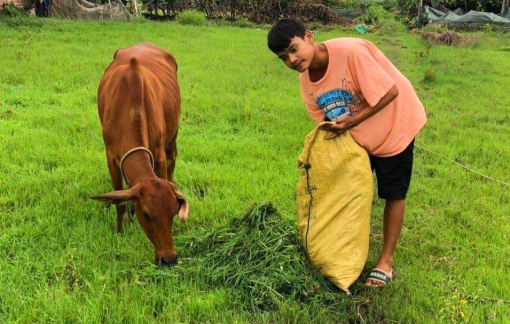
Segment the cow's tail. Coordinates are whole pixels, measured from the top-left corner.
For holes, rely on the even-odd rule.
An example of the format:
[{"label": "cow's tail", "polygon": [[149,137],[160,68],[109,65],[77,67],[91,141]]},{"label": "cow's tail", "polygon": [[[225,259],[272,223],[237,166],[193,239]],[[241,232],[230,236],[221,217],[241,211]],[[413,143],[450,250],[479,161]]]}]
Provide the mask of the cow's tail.
[{"label": "cow's tail", "polygon": [[136,58],[134,56],[132,59],[131,57],[130,64],[131,68],[137,68],[138,66],[138,62]]},{"label": "cow's tail", "polygon": [[130,100],[130,113],[133,125],[138,131],[143,142],[148,144],[147,112],[146,110],[144,96],[145,91],[144,88],[144,82],[140,64],[135,57],[130,59],[130,63],[128,78],[127,80]]},{"label": "cow's tail", "polygon": [[132,104],[132,108],[142,108],[144,104],[144,84],[141,71],[140,70],[140,66],[136,58],[132,57],[130,61],[130,64],[127,83],[128,83],[130,102],[131,106]]}]

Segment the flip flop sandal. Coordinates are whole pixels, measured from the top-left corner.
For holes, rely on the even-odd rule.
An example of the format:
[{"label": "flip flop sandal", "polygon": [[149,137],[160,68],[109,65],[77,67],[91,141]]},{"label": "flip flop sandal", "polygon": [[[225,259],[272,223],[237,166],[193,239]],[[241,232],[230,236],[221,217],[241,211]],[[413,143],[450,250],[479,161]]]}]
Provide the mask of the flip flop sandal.
[{"label": "flip flop sandal", "polygon": [[379,282],[383,285],[379,287],[384,286],[391,281],[393,281],[396,277],[397,276],[396,271],[392,269],[392,275],[391,277],[386,273],[378,269],[373,269],[370,273],[367,279],[367,283],[369,279],[370,280]]}]

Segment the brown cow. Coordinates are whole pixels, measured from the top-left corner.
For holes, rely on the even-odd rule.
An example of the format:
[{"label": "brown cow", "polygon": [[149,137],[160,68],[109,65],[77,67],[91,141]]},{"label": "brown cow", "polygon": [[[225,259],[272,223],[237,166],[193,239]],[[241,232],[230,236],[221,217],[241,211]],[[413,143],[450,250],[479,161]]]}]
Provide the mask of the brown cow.
[{"label": "brown cow", "polygon": [[[180,92],[177,80],[177,65],[173,55],[147,42],[119,50],[115,53],[113,62],[108,66],[100,83],[98,91],[98,111],[102,126],[108,166],[115,191],[91,198],[116,205],[117,215],[117,231],[122,232],[123,216],[126,210],[125,203],[131,201],[135,202],[135,212],[139,222],[155,248],[156,262],[161,265],[171,265],[177,263],[177,254],[174,248],[172,233],[173,218],[177,213],[181,221],[186,221],[189,209],[187,201],[180,191],[172,184],[175,161],[177,153],[176,142],[180,112]],[[130,188],[123,191],[123,179]]]}]

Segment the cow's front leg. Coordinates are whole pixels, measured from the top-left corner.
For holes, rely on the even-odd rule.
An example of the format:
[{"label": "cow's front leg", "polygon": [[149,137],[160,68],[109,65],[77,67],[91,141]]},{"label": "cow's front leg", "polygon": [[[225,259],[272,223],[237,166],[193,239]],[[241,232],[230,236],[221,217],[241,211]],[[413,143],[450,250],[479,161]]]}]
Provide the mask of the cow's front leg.
[{"label": "cow's front leg", "polygon": [[[114,190],[123,190],[123,182],[120,170],[117,166],[114,158],[109,158],[107,155],[108,166]],[[122,233],[123,229],[123,216],[126,210],[126,206],[122,204],[116,204],[117,218],[117,232]]]}]

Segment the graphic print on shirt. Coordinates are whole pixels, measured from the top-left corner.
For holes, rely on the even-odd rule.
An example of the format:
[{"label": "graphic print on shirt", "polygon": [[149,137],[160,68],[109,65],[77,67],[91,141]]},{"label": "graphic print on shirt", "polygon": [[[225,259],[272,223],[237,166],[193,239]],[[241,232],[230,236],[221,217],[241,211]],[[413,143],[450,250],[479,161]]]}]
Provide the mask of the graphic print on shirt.
[{"label": "graphic print on shirt", "polygon": [[359,112],[361,99],[349,90],[348,91],[350,82],[344,79],[342,82],[342,88],[334,89],[320,95],[314,99],[319,107],[331,121],[335,121],[345,114],[352,116]]}]

